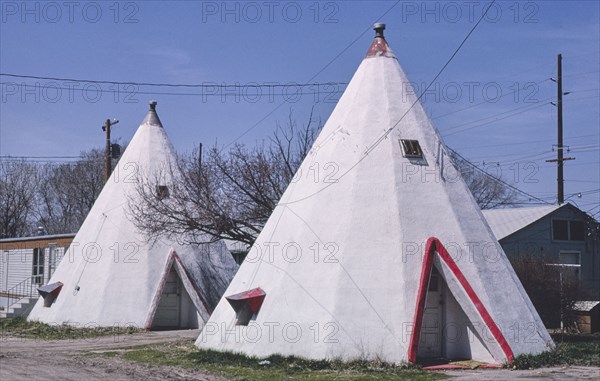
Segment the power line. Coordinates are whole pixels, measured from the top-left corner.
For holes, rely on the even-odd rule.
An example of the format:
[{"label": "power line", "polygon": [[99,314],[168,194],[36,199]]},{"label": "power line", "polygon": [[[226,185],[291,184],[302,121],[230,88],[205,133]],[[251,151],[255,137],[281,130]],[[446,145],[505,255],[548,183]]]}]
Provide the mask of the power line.
[{"label": "power line", "polygon": [[578,195],[579,194],[584,195],[596,193],[600,192],[600,189],[591,189],[593,190],[588,190],[574,193],[574,195]]},{"label": "power line", "polygon": [[[488,117],[478,120],[479,121],[486,120],[492,118],[496,118],[496,119],[469,127],[457,130],[456,129],[460,127],[466,126],[474,123],[475,122],[470,122],[463,124],[454,126],[447,129],[443,132],[445,137],[464,132],[473,129],[485,126],[519,115],[547,105],[549,103],[539,103],[539,104],[523,106]],[[498,116],[513,112],[513,113],[503,117],[498,117]],[[452,130],[456,130],[449,133],[447,133]],[[553,99],[552,97],[547,99]],[[521,111],[514,112],[518,110]]]},{"label": "power line", "polygon": [[[338,181],[346,175],[362,162],[368,155],[372,151],[395,129],[433,84],[451,62],[487,14],[489,10],[495,2],[497,0],[492,0],[477,22],[471,29],[450,57],[438,72],[425,89],[400,118],[396,123],[389,128],[372,144],[367,147],[361,158],[356,163],[351,166],[343,173],[339,176]],[[336,183],[328,183],[327,185],[311,194],[296,200],[285,203],[290,204],[300,202],[313,196],[328,188],[330,186]]]},{"label": "power line", "polygon": [[[477,103],[462,109],[460,109],[444,114],[434,117],[430,118],[433,120],[442,118],[450,115],[470,109],[476,107],[486,104],[490,104],[492,102],[487,101],[484,101]],[[498,100],[509,95],[513,94],[518,90],[525,90],[525,87],[517,89],[516,89],[497,98]],[[551,80],[548,78],[538,82],[532,82],[532,84],[534,84],[538,85],[545,82]],[[530,84],[526,84],[523,86],[527,86]]]},{"label": "power line", "polygon": [[[538,143],[555,141],[555,139],[545,139],[541,140],[536,140],[523,142],[509,143],[505,143],[489,145],[479,145],[475,146],[471,145],[467,147],[457,147],[457,149],[463,150],[476,149],[496,147],[522,145],[534,143]],[[591,137],[598,137],[598,134],[589,134],[587,135],[583,135],[566,137],[565,139],[577,139]]]},{"label": "power line", "polygon": [[[489,155],[484,156],[480,156],[470,157],[471,160],[479,159],[483,159],[490,162],[494,162],[499,161],[498,158],[509,157],[513,157],[516,155],[513,153],[510,154],[493,156],[492,155],[491,159]],[[518,161],[536,157],[549,154],[553,152],[550,150],[549,150],[537,153],[531,153],[524,156],[511,159],[512,160]]]},{"label": "power line", "polygon": [[[123,96],[130,95],[154,95],[177,96],[200,96],[204,97],[208,96],[227,97],[235,96],[236,97],[254,99],[263,96],[263,94],[247,93],[243,94],[239,92],[233,93],[225,93],[221,92],[217,93],[200,93],[178,92],[159,92],[137,91],[139,90],[132,91],[120,89],[105,89],[101,88],[87,89],[81,88],[77,89],[73,88],[57,86],[47,87],[53,90],[80,91],[82,92],[93,91],[97,91],[103,93],[113,93],[122,94]],[[27,89],[34,88],[38,85],[33,84],[23,83],[18,84],[14,83],[0,82],[0,85],[12,85]],[[298,97],[298,93],[281,93],[270,93],[264,94],[265,97],[276,96],[282,96],[292,98]],[[344,93],[340,90],[333,91],[321,90],[315,90],[318,92],[322,91],[323,95],[338,94]],[[247,88],[243,86],[239,86],[237,87],[228,85],[222,87],[230,90],[236,88],[246,90]],[[307,86],[298,86],[291,84],[281,86],[288,86],[288,88],[299,89],[306,87]],[[315,86],[327,86],[327,84],[315,84]],[[310,95],[314,93],[312,91],[304,94],[305,95]],[[253,88],[261,89],[261,86],[254,86]]]},{"label": "power line", "polygon": [[[423,96],[435,82],[458,53],[462,47],[486,15],[491,7],[495,2],[495,0],[493,0],[477,22],[471,29],[450,57],[438,72],[428,85],[411,105],[408,109],[396,123],[385,131],[373,144],[366,149],[366,154],[367,154],[377,147],[400,123],[412,109],[420,100]],[[356,165],[362,161],[361,159]]]},{"label": "power line", "polygon": [[584,75],[598,73],[600,72],[600,71],[595,70],[597,71],[592,71],[576,73],[561,75],[564,77],[571,77]]},{"label": "power line", "polygon": [[600,150],[600,148],[596,147],[597,148],[592,148],[578,149],[576,148],[569,151],[567,152],[591,152]]},{"label": "power line", "polygon": [[[315,74],[308,80],[310,81],[315,78],[325,70],[337,59],[366,34],[366,33],[370,31],[373,25],[370,25],[362,32],[348,45],[343,49],[335,56]],[[395,8],[400,2],[402,0],[398,0],[389,8],[382,14],[378,18],[376,21],[379,21]]]},{"label": "power line", "polygon": [[[538,104],[522,106],[506,111],[487,117],[481,119],[450,127],[444,131],[444,136],[449,136],[469,130],[480,127],[495,123],[499,121],[513,117],[533,110],[549,104],[544,102],[553,99],[557,97],[550,97],[543,100]],[[462,129],[448,133],[446,132],[481,121],[485,120],[512,112],[514,113],[512,114],[486,122],[473,126]],[[598,98],[598,96],[591,96],[589,97],[584,97],[572,99],[568,99],[568,101],[578,101],[587,99]],[[518,110],[522,111],[514,112]]]},{"label": "power line", "polygon": [[264,87],[268,88],[285,87],[293,86],[296,87],[304,87],[328,85],[347,85],[347,82],[335,82],[313,83],[295,83],[291,82],[287,84],[275,83],[265,83],[261,84],[252,82],[247,84],[241,84],[237,83],[233,84],[215,83],[189,84],[158,83],[125,81],[101,80],[69,78],[51,77],[28,75],[5,73],[0,73],[0,76],[28,79],[46,80],[82,83],[109,84],[114,85],[129,85],[140,86],[163,87],[186,88],[246,88],[251,87],[260,88]]},{"label": "power line", "polygon": [[[225,149],[233,144],[242,138],[250,132],[259,125],[270,116],[276,112],[279,108],[285,104],[285,102],[282,102],[252,125],[241,133],[241,134],[222,148]],[[315,74],[308,80],[311,81],[315,78],[334,62],[338,58],[361,38],[366,33],[371,29],[371,25],[366,29],[356,38],[348,45],[343,49],[335,56]],[[382,14],[378,17],[377,21],[381,19],[386,15],[400,3],[400,0],[398,0],[389,8]]]},{"label": "power line", "polygon": [[546,105],[548,101],[556,97],[551,97],[544,99],[538,103],[521,106],[489,116],[479,119],[468,122],[458,125],[446,128],[446,132],[454,129],[483,121],[494,118],[497,116],[503,115],[509,113],[526,108],[538,106],[541,104]]},{"label": "power line", "polygon": [[84,158],[84,156],[20,156],[4,155],[0,155],[0,158],[5,159],[3,158],[12,159],[75,159]]},{"label": "power line", "polygon": [[[569,164],[569,167],[578,166],[584,166],[593,164],[598,166],[599,164],[600,166],[600,162],[596,161],[595,162],[591,162],[575,163]],[[549,168],[551,168],[550,166]]]},{"label": "power line", "polygon": [[543,203],[548,204],[552,204],[540,198],[532,195],[504,181],[496,177],[491,175],[484,170],[480,168],[461,155],[459,153],[448,147],[448,151],[449,150],[459,157],[463,161],[471,166],[478,171],[485,175],[509,188],[530,198],[530,199],[534,199]]}]

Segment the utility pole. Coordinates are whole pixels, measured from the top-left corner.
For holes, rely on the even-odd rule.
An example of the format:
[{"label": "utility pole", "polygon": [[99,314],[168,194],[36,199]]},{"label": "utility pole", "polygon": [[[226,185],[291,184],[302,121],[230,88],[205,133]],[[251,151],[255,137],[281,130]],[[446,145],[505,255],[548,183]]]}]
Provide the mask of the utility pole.
[{"label": "utility pole", "polygon": [[107,119],[105,123],[106,140],[105,157],[105,183],[107,182],[110,176],[111,172],[111,165],[110,144],[110,128],[111,126],[110,119]]},{"label": "utility pole", "polygon": [[120,122],[115,119],[112,120],[108,119],[105,122],[104,126],[102,126],[102,130],[105,131],[106,135],[105,161],[105,183],[107,183],[112,171],[111,164],[111,143],[110,136],[111,126]]},{"label": "utility pole", "polygon": [[200,169],[202,166],[202,160],[203,148],[203,144],[201,143],[199,143],[198,154],[198,164]]},{"label": "utility pole", "polygon": [[559,206],[564,203],[564,161],[568,160],[572,160],[576,159],[572,157],[564,158],[563,131],[563,96],[569,93],[563,93],[562,88],[562,55],[558,53],[557,60],[557,77],[555,81],[557,84],[557,100],[556,104],[557,108],[557,158],[552,160],[546,160],[546,162],[557,162],[557,202]]},{"label": "utility pole", "polygon": [[562,107],[563,103],[562,98],[563,98],[562,83],[562,55],[558,53],[557,60],[557,183],[558,187],[557,192],[557,201],[559,205],[564,203],[564,191],[563,150],[563,116]]}]

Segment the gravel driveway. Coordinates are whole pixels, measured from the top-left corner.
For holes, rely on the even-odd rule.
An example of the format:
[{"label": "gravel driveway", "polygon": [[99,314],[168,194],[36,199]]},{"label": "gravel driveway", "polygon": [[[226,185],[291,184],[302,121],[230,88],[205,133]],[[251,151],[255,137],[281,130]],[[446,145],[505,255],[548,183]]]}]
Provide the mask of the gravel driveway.
[{"label": "gravel driveway", "polygon": [[[227,381],[227,380],[200,370],[193,370],[164,366],[156,366],[122,360],[116,357],[90,356],[81,352],[116,350],[132,346],[196,338],[200,332],[196,330],[179,331],[147,332],[130,335],[110,336],[88,339],[64,340],[38,340],[3,337],[0,341],[0,381],[37,380],[64,380],[68,381],[97,380],[184,380]],[[453,380],[481,380],[485,381],[508,380],[600,380],[600,367],[558,367],[518,371],[502,369],[468,370],[442,371]]]}]

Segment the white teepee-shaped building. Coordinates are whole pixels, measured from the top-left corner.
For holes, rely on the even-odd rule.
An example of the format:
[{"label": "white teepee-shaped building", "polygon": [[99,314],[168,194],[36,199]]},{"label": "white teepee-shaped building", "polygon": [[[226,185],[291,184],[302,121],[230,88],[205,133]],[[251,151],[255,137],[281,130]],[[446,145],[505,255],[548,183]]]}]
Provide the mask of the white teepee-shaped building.
[{"label": "white teepee-shaped building", "polygon": [[207,245],[183,246],[166,238],[150,244],[137,229],[128,214],[128,203],[137,196],[137,178],[164,179],[165,185],[157,185],[157,202],[161,202],[160,197],[168,197],[169,166],[175,163],[174,151],[155,110],[156,102],[152,101],[149,112],[134,136],[50,280],[50,284],[41,289],[42,296],[27,319],[56,324],[65,323],[78,326],[99,326],[130,325],[142,328],[194,328],[203,326],[235,273],[237,266],[222,241]]},{"label": "white teepee-shaped building", "polygon": [[418,357],[444,357],[450,359],[473,359],[497,363],[508,361],[520,353],[537,353],[552,348],[553,343],[506,257],[459,173],[454,166],[441,139],[414,94],[406,91],[409,81],[383,37],[383,24],[377,24],[375,40],[307,156],[195,344],[200,347],[238,352],[258,356],[275,354],[292,355],[315,359],[381,359],[392,362],[416,362]]}]

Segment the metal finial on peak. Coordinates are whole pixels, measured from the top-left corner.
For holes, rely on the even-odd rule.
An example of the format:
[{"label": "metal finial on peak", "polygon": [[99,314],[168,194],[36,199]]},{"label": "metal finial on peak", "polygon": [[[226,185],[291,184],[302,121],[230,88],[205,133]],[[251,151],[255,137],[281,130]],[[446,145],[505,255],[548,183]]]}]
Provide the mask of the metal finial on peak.
[{"label": "metal finial on peak", "polygon": [[384,56],[384,57],[395,58],[393,53],[389,47],[384,37],[383,31],[385,30],[385,24],[381,23],[376,23],[372,26],[376,33],[374,40],[371,45],[367,53],[366,58]]},{"label": "metal finial on peak", "polygon": [[385,29],[385,24],[381,23],[375,23],[373,27],[376,33],[376,36],[374,37],[379,37],[383,38],[384,37],[383,32]]},{"label": "metal finial on peak", "polygon": [[144,120],[141,124],[147,124],[154,125],[162,127],[162,124],[157,114],[156,109],[157,101],[152,99],[149,103],[150,107],[150,109]]}]

